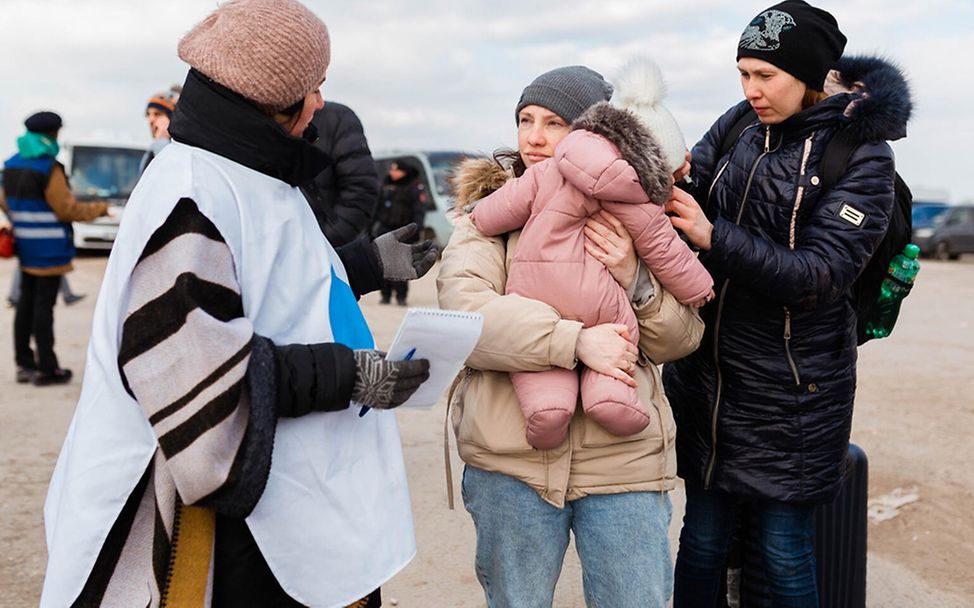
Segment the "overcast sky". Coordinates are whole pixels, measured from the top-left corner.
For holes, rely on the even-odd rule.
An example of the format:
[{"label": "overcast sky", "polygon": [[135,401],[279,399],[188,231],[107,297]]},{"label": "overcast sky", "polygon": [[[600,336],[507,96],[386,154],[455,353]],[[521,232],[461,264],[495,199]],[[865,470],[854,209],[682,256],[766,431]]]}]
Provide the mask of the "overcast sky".
[{"label": "overcast sky", "polygon": [[[481,1],[309,0],[305,3],[328,24],[332,38],[332,61],[323,95],[351,106],[362,119],[373,151],[391,148],[460,149],[485,152],[515,143],[513,110],[522,88],[541,72],[563,65],[584,64],[610,77],[632,54],[648,54],[658,62],[669,85],[668,103],[691,146],[726,108],[743,98],[733,61],[740,32],[770,0],[639,0]],[[213,0],[0,0],[0,156],[12,155],[24,118],[38,109],[54,109],[65,119],[62,141],[120,141],[146,144],[149,136],[143,113],[148,96],[184,79],[187,68],[175,55],[178,39],[217,5]],[[817,4],[833,13],[849,40],[846,53],[884,54],[898,62],[910,77],[915,105],[908,138],[894,143],[899,171],[918,194],[941,195],[955,201],[974,200],[974,163],[968,150],[974,138],[974,76],[969,61],[974,52],[974,3],[969,0],[820,0]]]}]

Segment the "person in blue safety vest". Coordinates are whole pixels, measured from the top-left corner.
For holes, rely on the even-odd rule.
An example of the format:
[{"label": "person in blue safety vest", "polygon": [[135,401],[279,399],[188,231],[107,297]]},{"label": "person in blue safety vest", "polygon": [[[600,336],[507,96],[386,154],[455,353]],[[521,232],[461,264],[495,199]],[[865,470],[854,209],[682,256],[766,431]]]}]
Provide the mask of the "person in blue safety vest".
[{"label": "person in blue safety vest", "polygon": [[[17,141],[18,152],[4,163],[2,203],[12,221],[20,265],[21,293],[17,302],[14,324],[14,337],[17,369],[16,380],[21,383],[32,382],[37,386],[68,383],[72,376],[71,370],[60,367],[54,351],[53,309],[63,276],[71,270],[75,253],[71,221],[90,221],[109,212],[106,202],[79,203],[71,192],[64,166],[55,159],[59,149],[57,138],[63,123],[61,117],[53,112],[43,111],[31,115],[25,122],[26,131]],[[36,352],[30,345],[32,336]]]}]

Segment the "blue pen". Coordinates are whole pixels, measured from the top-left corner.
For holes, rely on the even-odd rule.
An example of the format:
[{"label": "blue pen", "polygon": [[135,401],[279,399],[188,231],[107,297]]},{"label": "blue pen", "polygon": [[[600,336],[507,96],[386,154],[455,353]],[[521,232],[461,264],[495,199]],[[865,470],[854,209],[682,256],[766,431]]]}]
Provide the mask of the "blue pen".
[{"label": "blue pen", "polygon": [[[403,361],[407,361],[411,360],[414,355],[416,351],[416,348],[411,348],[407,353],[403,359]],[[362,407],[359,413],[359,417],[363,416],[371,409],[367,406],[362,406]]]}]

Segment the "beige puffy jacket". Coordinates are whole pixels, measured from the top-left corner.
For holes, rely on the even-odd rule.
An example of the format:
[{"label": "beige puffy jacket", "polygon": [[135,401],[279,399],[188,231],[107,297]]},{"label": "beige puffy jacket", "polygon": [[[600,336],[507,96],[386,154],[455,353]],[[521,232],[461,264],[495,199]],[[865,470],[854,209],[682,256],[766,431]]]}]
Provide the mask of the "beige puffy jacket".
[{"label": "beige puffy jacket", "polygon": [[[480,312],[485,318],[481,339],[451,390],[449,399],[460,458],[476,468],[507,474],[529,484],[546,501],[560,508],[567,502],[591,494],[672,490],[676,477],[675,426],[669,404],[663,392],[657,365],[687,355],[698,346],[704,326],[695,310],[680,303],[653,279],[654,296],[634,308],[640,328],[640,361],[636,375],[641,400],[650,406],[651,423],[640,434],[624,437],[611,435],[577,409],[566,442],[553,450],[535,450],[525,440],[525,423],[508,373],[515,371],[540,371],[555,366],[570,369],[576,365],[574,351],[581,323],[561,319],[556,311],[547,304],[512,294],[504,296],[507,275],[520,232],[513,232],[503,237],[486,237],[476,230],[469,217],[460,215],[443,256],[437,280],[439,303],[442,308]],[[493,161],[468,161],[458,174],[458,209],[480,198],[509,178]]]}]

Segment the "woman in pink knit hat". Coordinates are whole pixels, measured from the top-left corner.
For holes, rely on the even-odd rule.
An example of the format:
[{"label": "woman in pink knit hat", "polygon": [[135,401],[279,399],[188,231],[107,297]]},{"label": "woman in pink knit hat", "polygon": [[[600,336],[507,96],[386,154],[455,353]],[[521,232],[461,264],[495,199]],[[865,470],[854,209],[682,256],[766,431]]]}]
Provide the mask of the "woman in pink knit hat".
[{"label": "woman in pink knit hat", "polygon": [[[178,55],[191,66],[169,129],[173,142],[150,164],[132,195],[105,276],[94,319],[82,396],[52,479],[45,511],[49,557],[41,606],[378,606],[378,588],[411,560],[415,546],[405,472],[393,408],[405,401],[428,376],[428,361],[387,362],[378,351],[355,299],[386,281],[422,277],[436,259],[430,243],[407,244],[408,228],[332,249],[298,187],[320,173],[328,158],[310,143],[312,113],[323,106],[320,90],[330,60],[329,33],[321,20],[295,0],[238,0],[221,6],[181,39]],[[374,410],[360,418],[359,405]]]}]

